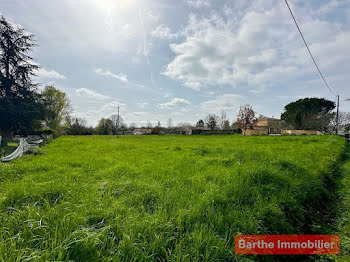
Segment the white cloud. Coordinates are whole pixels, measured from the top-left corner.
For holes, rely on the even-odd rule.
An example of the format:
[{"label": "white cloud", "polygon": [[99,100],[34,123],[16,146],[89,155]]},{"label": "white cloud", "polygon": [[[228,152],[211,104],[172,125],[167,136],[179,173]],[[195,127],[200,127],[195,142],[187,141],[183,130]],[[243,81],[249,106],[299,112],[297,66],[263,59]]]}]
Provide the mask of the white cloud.
[{"label": "white cloud", "polygon": [[166,103],[162,103],[157,106],[161,109],[170,109],[172,108],[185,106],[190,105],[190,102],[185,99],[179,98],[173,98],[172,100]]},{"label": "white cloud", "polygon": [[219,96],[212,100],[205,101],[201,106],[205,111],[210,112],[217,112],[223,110],[237,110],[241,104],[243,104],[245,101],[244,97],[240,95],[234,94],[226,94]]},{"label": "white cloud", "polygon": [[148,102],[143,102],[141,103],[137,103],[138,107],[143,108],[147,107],[149,104]]},{"label": "white cloud", "polygon": [[139,117],[140,116],[146,116],[150,114],[148,112],[144,112],[142,111],[140,112],[135,112],[131,113],[131,115]]},{"label": "white cloud", "polygon": [[79,88],[81,89],[77,89],[75,92],[78,96],[83,97],[90,99],[105,101],[105,100],[109,100],[112,99],[108,96],[103,95],[93,90],[85,88]]},{"label": "white cloud", "polygon": [[[256,0],[246,9],[226,18],[214,10],[209,17],[200,18],[191,14],[187,27],[183,30],[187,36],[182,42],[170,44],[170,49],[175,53],[175,57],[166,67],[163,74],[180,82],[184,85],[197,91],[205,87],[216,86],[246,87],[256,93],[260,93],[274,87],[286,87],[292,83],[296,85],[308,78],[314,79],[318,77],[317,72],[314,67],[284,3],[280,1],[272,0],[266,1]],[[302,17],[299,23],[314,55],[324,72],[342,71],[350,66],[350,54],[346,45],[350,38],[350,32],[344,25],[317,17],[317,12],[294,7],[296,13]],[[305,12],[310,14],[303,18]],[[332,3],[331,8],[337,5]],[[331,7],[325,7],[325,11]]]},{"label": "white cloud", "polygon": [[[128,1],[104,0],[76,0],[74,1],[64,0],[56,2],[43,0],[37,0],[30,4],[19,0],[14,0],[7,3],[5,9],[13,9],[16,15],[16,22],[24,25],[37,35],[40,36],[40,42],[47,41],[56,48],[52,49],[62,48],[89,52],[99,50],[103,50],[117,52],[131,51],[137,48],[137,44],[142,41],[144,29],[139,20],[139,9],[142,9],[144,25],[154,27],[158,22],[160,10],[157,5],[153,4],[151,0],[132,0]],[[47,13],[53,13],[56,15],[48,17]]]},{"label": "white cloud", "polygon": [[111,77],[117,79],[125,83],[129,82],[128,81],[127,75],[125,74],[115,74],[108,70],[104,70],[100,68],[98,68],[94,70],[96,74],[103,76],[106,76]]},{"label": "white cloud", "polygon": [[209,7],[210,5],[210,4],[209,0],[187,0],[187,4],[192,7],[196,8],[205,7]]},{"label": "white cloud", "polygon": [[150,33],[151,36],[162,39],[172,39],[177,37],[178,35],[176,33],[172,33],[170,28],[163,24],[159,25],[158,26],[158,27]]},{"label": "white cloud", "polygon": [[38,70],[37,75],[37,77],[42,80],[59,80],[66,79],[66,77],[58,72],[54,70],[49,70],[42,67]]},{"label": "white cloud", "polygon": [[101,118],[110,116],[113,114],[117,114],[117,109],[118,105],[125,110],[126,106],[126,104],[118,102],[119,101],[112,101],[108,103],[101,106],[100,108],[87,110],[83,112],[76,110],[74,114],[75,116],[80,117],[86,119],[88,123],[92,125],[96,125]]},{"label": "white cloud", "polygon": [[134,64],[140,64],[142,62],[140,57],[136,56],[134,56],[131,58],[131,62]]}]

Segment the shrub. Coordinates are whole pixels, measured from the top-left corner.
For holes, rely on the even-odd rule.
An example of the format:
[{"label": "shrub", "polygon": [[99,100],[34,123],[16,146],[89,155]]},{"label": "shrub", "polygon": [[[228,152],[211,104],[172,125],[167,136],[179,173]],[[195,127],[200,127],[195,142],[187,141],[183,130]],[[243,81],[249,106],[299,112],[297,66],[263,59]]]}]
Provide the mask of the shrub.
[{"label": "shrub", "polygon": [[30,155],[42,155],[43,153],[43,151],[37,146],[33,146],[35,147],[30,147],[25,153],[25,154]]}]

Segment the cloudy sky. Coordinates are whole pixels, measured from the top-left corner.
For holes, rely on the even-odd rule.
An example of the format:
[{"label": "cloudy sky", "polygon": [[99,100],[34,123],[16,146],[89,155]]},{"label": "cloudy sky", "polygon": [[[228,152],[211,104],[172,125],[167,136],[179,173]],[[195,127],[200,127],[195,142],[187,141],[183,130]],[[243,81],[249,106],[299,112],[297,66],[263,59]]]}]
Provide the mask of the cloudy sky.
[{"label": "cloudy sky", "polygon": [[[119,103],[122,116],[127,123],[135,122],[140,125],[149,121],[155,123],[160,120],[164,126],[168,118],[172,118],[174,123],[185,122],[195,122],[209,113],[220,114],[223,110],[231,120],[235,118],[240,104],[250,103],[259,114],[279,117],[285,104],[303,97],[324,97],[331,100],[335,99],[320,79],[283,0],[61,0],[0,0],[0,12],[10,20],[36,35],[38,46],[33,56],[43,66],[39,73],[39,80],[43,85],[52,84],[68,94],[74,108],[74,115],[85,118],[90,125],[96,125],[99,119],[115,113]],[[327,80],[336,93],[341,94],[341,99],[350,98],[350,0],[289,0],[290,4],[313,54]],[[340,110],[350,111],[350,102],[343,102]]]}]

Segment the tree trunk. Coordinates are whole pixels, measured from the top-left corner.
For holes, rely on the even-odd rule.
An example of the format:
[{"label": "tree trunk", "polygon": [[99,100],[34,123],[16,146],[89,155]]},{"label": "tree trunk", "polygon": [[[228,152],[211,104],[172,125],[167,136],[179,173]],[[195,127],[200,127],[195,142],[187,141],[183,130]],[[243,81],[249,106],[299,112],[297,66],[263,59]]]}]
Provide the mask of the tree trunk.
[{"label": "tree trunk", "polygon": [[9,140],[13,138],[13,133],[9,131],[0,131],[0,135],[2,136],[1,143],[1,147],[6,147],[8,143]]}]

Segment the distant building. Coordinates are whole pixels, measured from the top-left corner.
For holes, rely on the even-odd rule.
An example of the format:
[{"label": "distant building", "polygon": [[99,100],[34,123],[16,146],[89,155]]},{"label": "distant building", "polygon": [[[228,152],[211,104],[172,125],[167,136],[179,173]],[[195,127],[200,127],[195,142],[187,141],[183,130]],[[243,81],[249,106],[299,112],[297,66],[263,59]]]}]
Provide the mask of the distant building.
[{"label": "distant building", "polygon": [[274,118],[265,118],[261,119],[258,119],[255,123],[253,127],[253,130],[263,130],[266,131],[261,133],[271,134],[281,134],[282,124],[282,120]]},{"label": "distant building", "polygon": [[282,129],[283,121],[279,119],[273,118],[269,118],[265,117],[257,120],[256,121],[251,129],[247,129],[246,131],[246,135],[248,136],[255,135],[318,135],[322,134],[322,133],[316,130],[300,130]]},{"label": "distant building", "polygon": [[133,130],[133,135],[147,135],[152,134],[152,129],[141,128],[137,128]]}]

